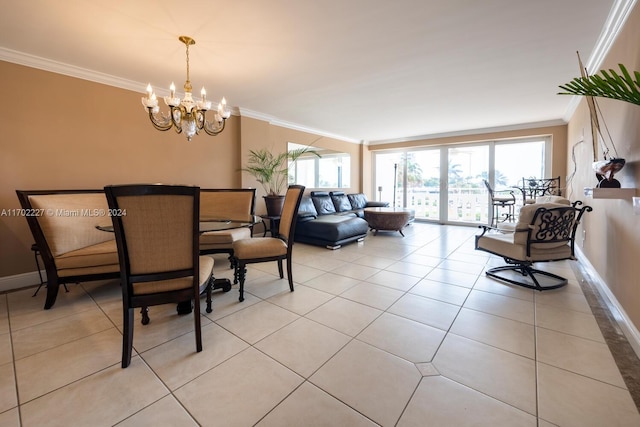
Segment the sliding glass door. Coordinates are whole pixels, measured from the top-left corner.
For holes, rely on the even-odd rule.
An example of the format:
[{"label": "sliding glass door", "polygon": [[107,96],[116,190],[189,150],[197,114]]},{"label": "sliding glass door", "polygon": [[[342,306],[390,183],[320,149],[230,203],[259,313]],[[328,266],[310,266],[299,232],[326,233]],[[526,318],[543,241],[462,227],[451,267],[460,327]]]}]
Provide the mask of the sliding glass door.
[{"label": "sliding glass door", "polygon": [[475,223],[488,223],[488,203],[487,192],[482,180],[486,176],[489,169],[489,144],[484,145],[455,147],[447,149],[447,202],[448,206],[447,215],[447,221],[452,222]]},{"label": "sliding glass door", "polygon": [[545,178],[545,171],[550,169],[550,140],[545,138],[489,141],[479,143],[419,148],[403,151],[374,153],[374,181],[376,198],[396,206],[414,209],[417,220],[434,221],[442,223],[477,224],[488,223],[490,213],[489,196],[482,180],[487,179],[495,189],[513,189],[520,204],[521,194],[515,187],[521,186],[522,178]]}]

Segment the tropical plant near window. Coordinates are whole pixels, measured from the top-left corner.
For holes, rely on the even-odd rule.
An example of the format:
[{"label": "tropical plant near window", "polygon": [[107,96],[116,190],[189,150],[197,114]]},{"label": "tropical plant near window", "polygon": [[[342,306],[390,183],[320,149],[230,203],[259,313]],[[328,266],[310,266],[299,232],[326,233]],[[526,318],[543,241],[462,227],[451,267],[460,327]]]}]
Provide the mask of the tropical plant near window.
[{"label": "tropical plant near window", "polygon": [[320,154],[308,147],[302,148],[279,153],[274,153],[268,149],[264,148],[257,150],[250,150],[246,167],[240,170],[250,174],[260,183],[267,196],[275,196],[282,195],[288,183],[288,167],[304,154],[309,153],[320,157]]},{"label": "tropical plant near window", "polygon": [[566,95],[572,95],[601,97],[624,101],[638,105],[640,105],[640,72],[634,71],[632,76],[623,64],[619,64],[621,74],[612,69],[608,71],[602,70],[597,74],[575,78],[568,83],[558,86],[566,92],[560,92],[557,94]]}]

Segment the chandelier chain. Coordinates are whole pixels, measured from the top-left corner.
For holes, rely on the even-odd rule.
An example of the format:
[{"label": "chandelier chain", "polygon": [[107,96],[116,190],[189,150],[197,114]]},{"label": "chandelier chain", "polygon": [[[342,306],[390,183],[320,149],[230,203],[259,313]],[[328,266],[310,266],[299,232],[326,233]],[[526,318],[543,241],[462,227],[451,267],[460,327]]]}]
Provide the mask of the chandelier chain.
[{"label": "chandelier chain", "polygon": [[192,87],[190,81],[190,73],[189,52],[189,43],[185,43],[186,47],[186,79],[184,87],[185,91],[191,91]]}]

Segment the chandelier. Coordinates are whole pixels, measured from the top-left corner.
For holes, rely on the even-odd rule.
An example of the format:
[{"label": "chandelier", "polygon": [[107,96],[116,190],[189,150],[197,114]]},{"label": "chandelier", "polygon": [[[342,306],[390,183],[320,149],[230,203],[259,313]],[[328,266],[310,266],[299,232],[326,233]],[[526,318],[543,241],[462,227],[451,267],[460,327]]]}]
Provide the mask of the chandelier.
[{"label": "chandelier", "polygon": [[142,103],[147,110],[152,124],[157,130],[166,131],[173,127],[177,133],[185,133],[187,140],[191,141],[192,137],[204,130],[206,134],[213,136],[220,134],[224,129],[226,120],[231,116],[227,108],[224,96],[214,113],[213,121],[208,121],[206,115],[207,111],[211,110],[211,102],[206,100],[206,91],[204,86],[201,91],[201,99],[195,102],[192,96],[192,87],[189,75],[189,46],[195,44],[195,40],[187,36],[180,36],[178,40],[186,45],[186,80],[183,87],[185,92],[183,100],[176,96],[174,83],[172,82],[170,88],[170,95],[164,97],[165,104],[171,109],[168,116],[159,112],[158,100],[150,84],[147,87],[147,97],[142,97]]}]

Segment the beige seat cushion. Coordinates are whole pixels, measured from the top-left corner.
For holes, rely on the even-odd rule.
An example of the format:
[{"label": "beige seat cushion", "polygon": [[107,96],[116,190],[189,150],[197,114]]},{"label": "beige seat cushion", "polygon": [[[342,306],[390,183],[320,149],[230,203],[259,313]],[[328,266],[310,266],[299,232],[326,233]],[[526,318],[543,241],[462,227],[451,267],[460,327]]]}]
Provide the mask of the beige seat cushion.
[{"label": "beige seat cushion", "polygon": [[[119,265],[117,248],[115,240],[109,240],[104,242],[74,250],[55,257],[56,266],[58,270],[65,269],[73,269],[111,265]],[[101,233],[107,234],[105,231]]]},{"label": "beige seat cushion", "polygon": [[201,234],[199,240],[200,246],[207,245],[227,245],[230,247],[233,242],[242,239],[247,239],[251,237],[251,230],[248,228],[238,228],[236,229],[207,232]]},{"label": "beige seat cushion", "polygon": [[[192,285],[192,276],[168,280],[139,283],[133,283],[133,291],[135,295],[140,295],[161,292],[166,292],[183,289],[189,289]],[[199,256],[199,286],[202,290],[211,276],[214,264],[214,259],[207,256]]]},{"label": "beige seat cushion", "polygon": [[546,261],[560,259],[567,259],[571,257],[571,249],[568,243],[563,243],[559,246],[552,244],[539,244],[539,247],[531,247],[531,255],[527,258],[526,251],[526,246],[522,244],[514,244],[514,238],[515,234],[486,234],[478,239],[477,245],[479,249],[483,249],[501,256],[522,261]]},{"label": "beige seat cushion", "polygon": [[283,240],[270,237],[254,237],[256,238],[245,239],[234,242],[233,246],[234,254],[238,259],[253,259],[278,256],[285,256],[287,253],[287,245]]}]

